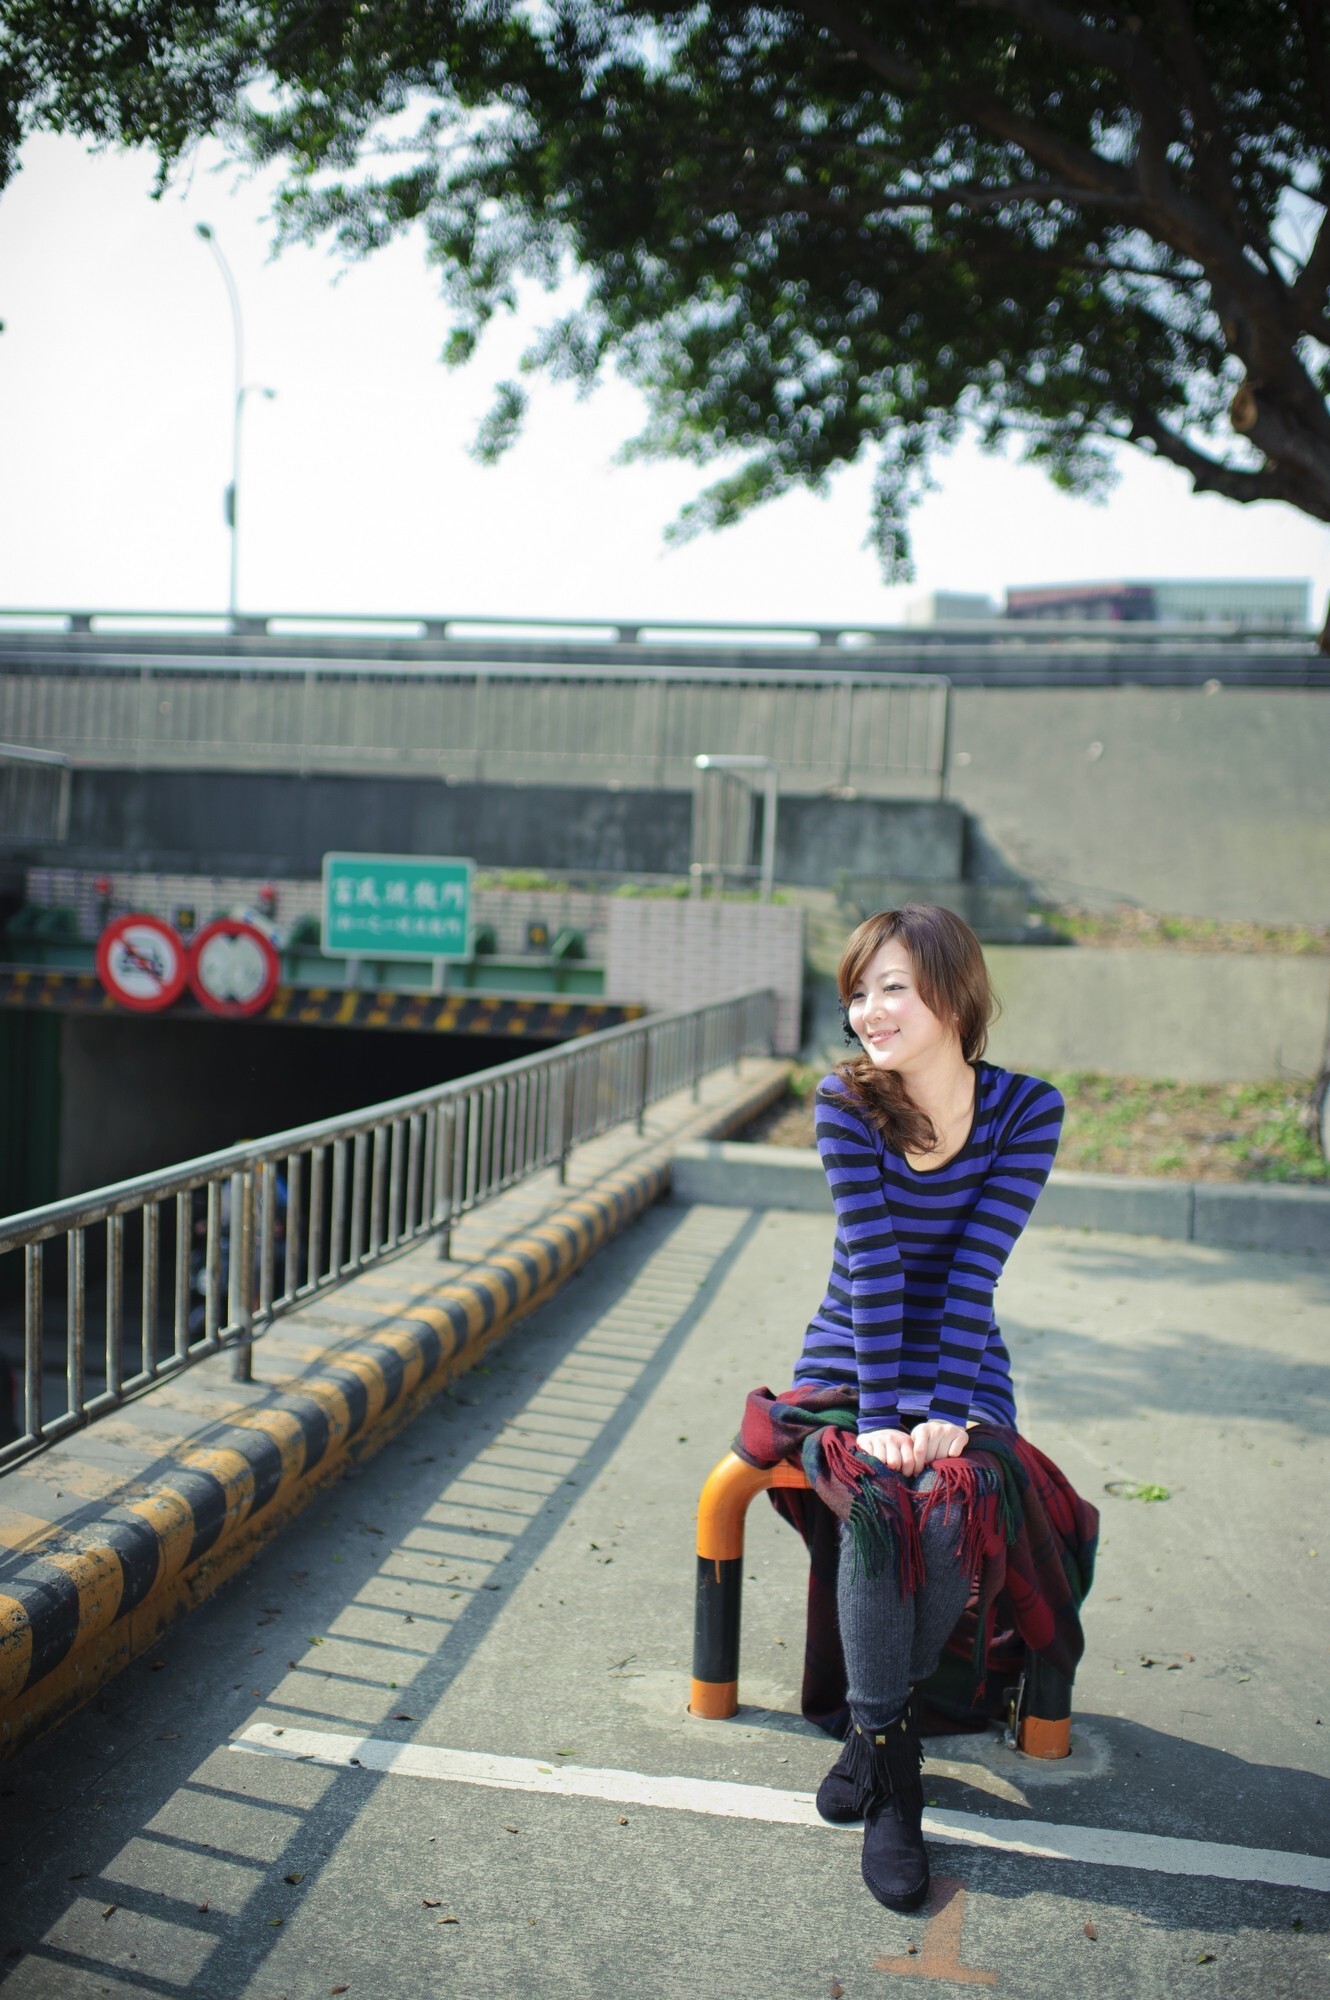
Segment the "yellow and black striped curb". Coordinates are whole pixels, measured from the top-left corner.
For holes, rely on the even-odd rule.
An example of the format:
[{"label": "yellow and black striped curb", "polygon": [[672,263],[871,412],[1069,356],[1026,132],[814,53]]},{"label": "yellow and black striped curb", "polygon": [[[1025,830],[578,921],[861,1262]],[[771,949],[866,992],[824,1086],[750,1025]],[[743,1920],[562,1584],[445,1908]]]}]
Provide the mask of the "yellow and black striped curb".
[{"label": "yellow and black striped curb", "polygon": [[[240,1027],[250,1022],[527,1038],[545,1041],[572,1039],[647,1016],[644,1003],[535,994],[450,993],[281,985],[264,1012],[232,1023]],[[142,1019],[118,1004],[91,973],[0,967],[0,1006],[38,1011],[109,1014]],[[171,1014],[218,1020],[187,993],[171,1009]]]},{"label": "yellow and black striped curb", "polygon": [[[567,1278],[665,1191],[670,1175],[670,1150],[662,1147],[604,1177],[529,1230],[502,1243],[484,1262],[442,1279],[428,1300],[387,1313],[367,1335],[339,1346],[309,1372],[276,1385],[269,1393],[155,1462],[115,1497],[38,1529],[24,1547],[0,1559],[0,1754],[7,1754],[86,1701],[187,1610],[210,1595],[349,1465],[375,1452],[453,1378],[469,1369],[516,1321],[546,1301]],[[736,1129],[784,1088],[783,1068],[708,1122],[714,1131]],[[78,1451],[76,1438],[56,1450]]]}]

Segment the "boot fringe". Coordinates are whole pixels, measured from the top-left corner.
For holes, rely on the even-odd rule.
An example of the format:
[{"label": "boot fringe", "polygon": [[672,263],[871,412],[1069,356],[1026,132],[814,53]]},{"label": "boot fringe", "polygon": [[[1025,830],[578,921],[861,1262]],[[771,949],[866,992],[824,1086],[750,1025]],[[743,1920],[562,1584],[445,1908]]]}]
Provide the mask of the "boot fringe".
[{"label": "boot fringe", "polygon": [[871,1730],[852,1719],[847,1740],[849,1775],[863,1812],[884,1805],[894,1797],[904,1811],[917,1820],[923,1809],[922,1765],[923,1755],[911,1705],[900,1716],[880,1730]]}]

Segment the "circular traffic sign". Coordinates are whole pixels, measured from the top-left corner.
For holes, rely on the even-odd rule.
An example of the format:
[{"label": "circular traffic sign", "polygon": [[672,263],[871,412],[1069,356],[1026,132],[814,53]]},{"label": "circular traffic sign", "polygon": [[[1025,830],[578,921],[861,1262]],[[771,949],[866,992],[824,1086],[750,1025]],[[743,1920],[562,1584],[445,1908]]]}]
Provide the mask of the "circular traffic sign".
[{"label": "circular traffic sign", "polygon": [[135,1011],[154,1012],[170,1007],[181,995],[186,981],[186,947],[178,934],[166,921],[147,913],[130,913],[114,919],[101,933],[96,947],[95,964],[102,986],[120,1005]]},{"label": "circular traffic sign", "polygon": [[202,1005],[217,1014],[236,1018],[260,1013],[270,1004],[280,979],[280,959],[269,938],[256,925],[239,918],[222,917],[211,922],[198,932],[190,948],[187,974],[191,988]]}]

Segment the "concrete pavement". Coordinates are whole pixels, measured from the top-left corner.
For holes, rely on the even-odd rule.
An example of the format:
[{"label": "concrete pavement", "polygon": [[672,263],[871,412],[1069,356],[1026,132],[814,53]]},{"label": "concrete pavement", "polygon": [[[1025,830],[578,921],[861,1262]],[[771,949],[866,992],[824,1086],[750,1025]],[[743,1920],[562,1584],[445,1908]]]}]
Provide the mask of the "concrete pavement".
[{"label": "concrete pavement", "polygon": [[[750,1518],[740,1716],[714,1725],[687,1718],[695,1496],[755,1381],[783,1387],[826,1272],[830,1221],[817,1214],[666,1204],[651,1211],[377,1457],[324,1496],[249,1569],[62,1729],[5,1768],[0,1975],[6,2000],[185,1993],[207,2000],[611,1995],[680,2000],[944,1995],[975,1983],[1020,2000],[1087,1992],[1136,2000],[1194,1992],[1236,2000],[1330,1994],[1330,1878],[1330,1776],[1325,1505],[1330,1263],[1045,1229],[1019,1245],[1001,1296],[1027,1430],[1103,1508],[1103,1544],[1068,1761],[1036,1765],[985,1737],[937,1744],[924,1774],[935,1823],[963,1835],[935,1845],[932,1913],[894,1917],[861,1887],[856,1833],[807,1824],[782,1800],[812,1791],[834,1751],[797,1719],[805,1563],[795,1538],[760,1504]],[[977,1844],[986,1838],[1126,1857],[1128,1864],[1044,1858]],[[1126,1497],[1138,1485],[1166,1487],[1166,1501]]]}]

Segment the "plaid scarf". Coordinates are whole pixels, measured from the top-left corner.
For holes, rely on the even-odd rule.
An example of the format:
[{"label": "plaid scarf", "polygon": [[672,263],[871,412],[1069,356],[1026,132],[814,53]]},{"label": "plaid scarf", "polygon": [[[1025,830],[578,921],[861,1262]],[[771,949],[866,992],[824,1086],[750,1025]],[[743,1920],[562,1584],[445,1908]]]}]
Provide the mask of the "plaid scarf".
[{"label": "plaid scarf", "polygon": [[971,1580],[972,1596],[935,1673],[919,1692],[926,1734],[980,1726],[1000,1711],[1005,1683],[1019,1677],[1027,1649],[1042,1655],[1070,1681],[1084,1649],[1079,1611],[1092,1582],[1099,1516],[1048,1458],[1014,1431],[984,1422],[973,1428],[962,1456],[933,1461],[934,1483],[923,1493],[856,1447],[857,1398],[852,1391],[802,1386],[778,1399],[766,1388],[751,1391],[734,1449],[747,1463],[764,1468],[789,1458],[801,1464],[812,1490],[773,1489],[771,1503],[805,1538],[811,1561],[802,1707],[805,1717],[839,1736],[847,1721],[845,1668],[839,1630],[836,1585],[843,1523],[856,1568],[878,1575],[885,1564],[894,1567],[903,1599],[925,1580],[919,1528],[937,1506],[957,1522],[956,1556]]}]

